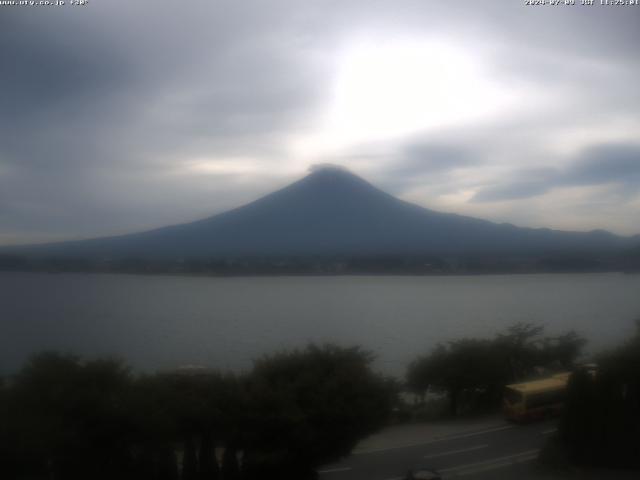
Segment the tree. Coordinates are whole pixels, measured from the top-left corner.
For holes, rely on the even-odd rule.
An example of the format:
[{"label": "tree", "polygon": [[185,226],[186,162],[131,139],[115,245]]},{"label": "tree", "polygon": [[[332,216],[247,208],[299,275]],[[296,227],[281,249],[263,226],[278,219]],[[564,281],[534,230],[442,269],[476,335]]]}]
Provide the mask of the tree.
[{"label": "tree", "polygon": [[593,416],[599,414],[593,410],[595,405],[595,396],[593,380],[588,372],[580,370],[570,376],[567,388],[567,397],[565,403],[565,413],[562,418],[560,430],[564,441],[571,446],[569,453],[571,459],[582,463],[592,455],[592,449],[594,426]]},{"label": "tree", "polygon": [[540,347],[540,354],[538,357],[539,364],[555,369],[568,371],[573,369],[578,358],[587,342],[587,340],[574,331],[570,331],[555,337],[545,337],[542,341]]},{"label": "tree", "polygon": [[22,467],[36,475],[45,474],[51,479],[108,478],[127,469],[131,459],[125,442],[132,431],[124,402],[130,382],[129,370],[119,362],[111,360],[97,360],[83,363],[75,356],[52,353],[44,353],[31,358],[16,377],[8,399],[10,426],[15,443],[21,447],[16,454],[22,461]]},{"label": "tree", "polygon": [[544,327],[536,324],[519,322],[507,328],[506,332],[498,334],[495,339],[496,347],[504,354],[506,363],[504,366],[508,371],[507,375],[510,381],[519,381],[531,375],[534,367],[539,364],[539,345],[541,341],[540,335],[544,332]]},{"label": "tree", "polygon": [[256,362],[248,383],[250,403],[249,431],[245,439],[244,471],[247,478],[272,478],[301,480],[315,477],[315,470],[321,464],[336,460],[349,453],[357,441],[381,427],[390,413],[395,394],[385,380],[371,371],[370,366],[373,356],[357,348],[344,348],[332,345],[318,346],[311,345],[304,349],[264,357]]},{"label": "tree", "polygon": [[[262,478],[297,479],[314,478],[316,466],[348,454],[358,440],[382,425],[391,409],[395,392],[387,381],[370,371],[371,355],[356,348],[310,346],[304,350],[281,353],[260,359],[249,376],[224,375],[210,370],[168,373],[135,377],[121,363],[111,360],[84,361],[72,355],[45,353],[31,358],[8,386],[0,385],[0,449],[3,472],[17,479],[73,480],[118,478],[128,480],[228,480]],[[219,466],[214,453],[216,446],[224,447],[224,460]],[[183,461],[179,470],[176,459],[181,453]],[[243,459],[242,466],[237,462],[240,451]]]},{"label": "tree", "polygon": [[237,449],[233,443],[227,443],[224,452],[222,462],[222,476],[223,480],[240,480],[240,470],[237,457]]},{"label": "tree", "polygon": [[599,367],[595,378],[583,371],[578,371],[571,375],[568,387],[568,397],[561,425],[562,440],[571,460],[576,463],[610,467],[640,468],[640,445],[638,441],[640,434],[640,321],[637,321],[637,330],[635,336],[619,347],[600,355],[598,362]]},{"label": "tree", "polygon": [[474,339],[461,339],[437,346],[429,355],[419,358],[410,365],[408,372],[408,378],[413,390],[419,392],[423,392],[430,388],[443,391],[448,395],[450,415],[456,415],[459,410],[460,397],[463,392],[473,391],[493,395],[501,383],[501,378],[500,364],[490,341]]},{"label": "tree", "polygon": [[183,452],[182,478],[194,478],[214,480],[219,477],[219,467],[214,451],[217,442],[226,443],[237,436],[242,423],[241,413],[245,409],[240,381],[235,375],[221,373],[213,369],[193,372],[171,372],[142,377],[136,383],[135,419],[138,418],[139,443],[147,451],[152,463],[157,463],[157,458],[164,458],[169,450],[173,456],[175,445]]},{"label": "tree", "polygon": [[219,467],[215,456],[212,432],[208,431],[203,433],[198,457],[199,461],[199,476],[200,480],[218,480],[219,476]]},{"label": "tree", "polygon": [[528,323],[518,323],[508,328],[506,332],[497,334],[493,339],[461,339],[438,345],[428,354],[420,357],[412,362],[407,369],[406,380],[410,390],[423,397],[427,390],[444,391],[449,399],[449,409],[451,416],[460,413],[462,397],[468,397],[471,409],[483,405],[488,407],[500,405],[503,386],[534,376],[538,367],[548,372],[570,369],[586,341],[573,331],[556,337],[542,337],[543,327]]}]

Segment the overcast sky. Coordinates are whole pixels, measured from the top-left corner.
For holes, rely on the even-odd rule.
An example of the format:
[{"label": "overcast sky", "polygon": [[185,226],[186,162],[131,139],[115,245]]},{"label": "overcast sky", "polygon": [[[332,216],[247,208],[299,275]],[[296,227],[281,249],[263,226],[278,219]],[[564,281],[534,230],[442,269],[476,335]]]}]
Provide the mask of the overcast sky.
[{"label": "overcast sky", "polygon": [[630,6],[524,6],[524,1],[291,0],[173,1],[92,0],[82,6],[0,6],[0,244],[82,238],[134,231],[201,218],[245,203],[303,176],[312,164],[329,162],[342,165],[396,196],[430,208],[520,225],[579,230],[601,228],[624,234],[640,234],[640,7]]}]

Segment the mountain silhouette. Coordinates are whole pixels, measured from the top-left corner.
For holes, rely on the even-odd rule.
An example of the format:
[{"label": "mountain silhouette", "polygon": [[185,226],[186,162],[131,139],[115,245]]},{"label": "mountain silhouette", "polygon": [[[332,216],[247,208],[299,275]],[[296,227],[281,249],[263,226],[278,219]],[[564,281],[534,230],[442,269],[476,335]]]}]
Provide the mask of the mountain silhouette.
[{"label": "mountain silhouette", "polygon": [[241,207],[198,221],[127,235],[18,248],[17,252],[38,255],[114,258],[132,257],[160,259],[179,259],[236,256],[374,255],[453,255],[468,254],[517,255],[544,254],[556,252],[606,252],[628,247],[637,242],[637,238],[622,237],[603,231],[569,232],[546,229],[520,228],[510,224],[499,224],[470,217],[433,211],[398,199],[382,191],[361,178],[340,167],[322,166],[295,183]]}]

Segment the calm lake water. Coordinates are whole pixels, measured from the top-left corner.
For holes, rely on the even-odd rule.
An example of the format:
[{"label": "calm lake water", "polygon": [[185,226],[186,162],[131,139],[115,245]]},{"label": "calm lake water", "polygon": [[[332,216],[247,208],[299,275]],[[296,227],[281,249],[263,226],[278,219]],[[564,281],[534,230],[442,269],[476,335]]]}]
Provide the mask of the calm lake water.
[{"label": "calm lake water", "polygon": [[108,354],[121,357],[137,369],[150,370],[194,364],[237,370],[251,367],[251,360],[262,354],[314,342],[333,341],[344,345],[359,344],[377,354],[376,367],[385,373],[402,375],[407,363],[439,342],[466,336],[490,336],[517,321],[541,322],[551,334],[573,329],[588,337],[592,351],[620,342],[634,330],[633,319],[640,317],[640,275],[608,274],[583,274],[423,277],[404,276],[224,278],[122,275],[1,273],[0,278],[0,371],[7,373],[18,368],[30,353],[46,349],[70,351],[87,356]]}]

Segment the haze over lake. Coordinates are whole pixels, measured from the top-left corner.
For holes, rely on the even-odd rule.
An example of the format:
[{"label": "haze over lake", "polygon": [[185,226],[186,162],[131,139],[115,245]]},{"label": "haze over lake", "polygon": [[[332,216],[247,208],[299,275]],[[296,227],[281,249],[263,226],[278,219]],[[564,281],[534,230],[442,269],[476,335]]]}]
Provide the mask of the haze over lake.
[{"label": "haze over lake", "polygon": [[633,331],[633,320],[640,316],[640,275],[590,274],[464,276],[278,277],[235,277],[229,278],[162,276],[4,273],[0,275],[0,373],[16,370],[29,354],[45,349],[66,350],[91,357],[105,354],[119,356],[139,370],[155,370],[191,364],[238,370],[249,367],[253,358],[279,349],[305,345],[309,341],[360,345],[377,353],[376,367],[385,373],[402,375],[407,363],[439,342],[466,336],[488,337],[519,320],[544,324],[549,335],[574,329],[588,338],[591,351],[615,344]]}]

